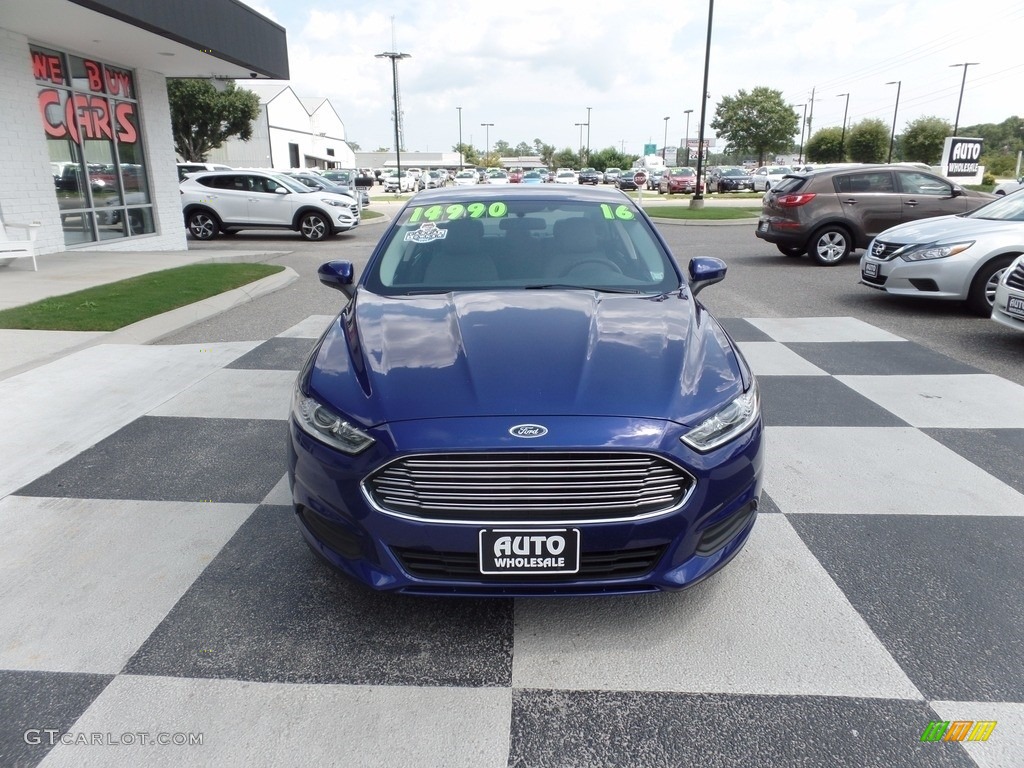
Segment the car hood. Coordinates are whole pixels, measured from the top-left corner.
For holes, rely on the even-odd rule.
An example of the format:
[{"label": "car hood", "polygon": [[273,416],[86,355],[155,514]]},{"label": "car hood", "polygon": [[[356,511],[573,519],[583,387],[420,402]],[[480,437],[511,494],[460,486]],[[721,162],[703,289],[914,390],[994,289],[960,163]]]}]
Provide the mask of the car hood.
[{"label": "car hood", "polygon": [[1024,235],[1024,222],[973,218],[955,215],[948,215],[910,222],[893,227],[879,234],[876,239],[886,242],[893,242],[905,244],[926,244],[936,242],[951,242],[968,239],[976,239],[1004,231],[1015,233],[1018,240]]},{"label": "car hood", "polygon": [[413,419],[492,416],[616,416],[667,419],[693,425],[740,393],[744,385],[739,362],[726,333],[705,309],[684,293],[655,298],[594,293],[582,290],[479,291],[408,297],[383,297],[361,290],[324,337],[309,378],[309,393],[367,426]]}]

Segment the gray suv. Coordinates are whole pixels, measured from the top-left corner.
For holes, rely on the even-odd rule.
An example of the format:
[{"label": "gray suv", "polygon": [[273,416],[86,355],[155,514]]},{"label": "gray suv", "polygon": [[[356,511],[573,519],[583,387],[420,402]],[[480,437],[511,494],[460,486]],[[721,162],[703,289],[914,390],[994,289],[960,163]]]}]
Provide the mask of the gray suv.
[{"label": "gray suv", "polygon": [[993,195],[967,190],[941,176],[910,166],[894,164],[850,166],[812,171],[804,175],[787,175],[765,194],[756,233],[756,237],[775,244],[786,256],[798,256],[806,252],[818,265],[833,266],[844,261],[853,250],[866,248],[875,235],[897,224],[930,217],[971,211],[994,199]]}]

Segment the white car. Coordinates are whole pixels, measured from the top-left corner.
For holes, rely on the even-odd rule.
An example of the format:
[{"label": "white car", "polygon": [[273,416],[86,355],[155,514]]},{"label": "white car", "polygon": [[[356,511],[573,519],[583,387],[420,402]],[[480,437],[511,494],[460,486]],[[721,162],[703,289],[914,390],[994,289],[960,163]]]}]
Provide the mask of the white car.
[{"label": "white car", "polygon": [[1024,190],[995,200],[968,213],[923,219],[899,225],[882,232],[871,243],[860,260],[861,284],[896,295],[966,301],[971,311],[986,317],[991,314],[1000,280],[1017,257],[1024,252]]},{"label": "white car", "polygon": [[485,183],[493,185],[508,184],[510,183],[509,178],[507,173],[503,171],[489,172]]},{"label": "white car", "polygon": [[191,236],[199,240],[209,240],[221,233],[232,233],[247,229],[286,229],[300,232],[304,239],[316,241],[358,226],[361,217],[359,203],[351,196],[311,189],[297,180],[279,173],[251,170],[192,172],[180,185],[181,199],[186,226]]},{"label": "white car", "polygon": [[578,178],[575,171],[563,169],[558,171],[555,176],[555,184],[578,184]]},{"label": "white car", "polygon": [[992,319],[1001,324],[1019,331],[1024,331],[1024,256],[1020,256],[1005,271],[996,289],[995,299],[992,311]]},{"label": "white car", "polygon": [[384,178],[384,192],[411,192],[418,191],[418,186],[417,177],[409,171],[403,171],[401,179],[398,176],[397,170],[389,170]]},{"label": "white car", "polygon": [[470,185],[474,185],[478,183],[478,175],[476,171],[471,169],[467,169],[457,172],[452,183],[457,186]]},{"label": "white car", "polygon": [[762,166],[751,174],[754,190],[766,192],[780,183],[786,174],[794,173],[789,166]]},{"label": "white car", "polygon": [[1021,176],[1015,181],[1004,182],[996,186],[993,193],[999,196],[1007,195],[1024,187],[1024,176]]}]

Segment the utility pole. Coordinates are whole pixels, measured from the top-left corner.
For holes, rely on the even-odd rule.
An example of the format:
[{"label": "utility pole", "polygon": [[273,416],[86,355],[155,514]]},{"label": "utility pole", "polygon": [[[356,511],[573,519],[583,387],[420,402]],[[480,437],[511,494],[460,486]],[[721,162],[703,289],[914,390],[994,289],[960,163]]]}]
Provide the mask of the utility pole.
[{"label": "utility pole", "polygon": [[589,167],[590,145],[590,132],[591,110],[592,108],[588,106],[587,108],[587,132],[586,155],[586,163]]},{"label": "utility pole", "polygon": [[963,67],[963,77],[958,102],[953,134],[956,135],[958,128],[963,95],[966,78],[967,70],[969,66],[978,65],[978,62],[966,62],[964,63],[950,65],[950,67]]},{"label": "utility pole", "polygon": [[810,114],[807,123],[807,137],[809,141],[812,135],[813,123],[813,116],[815,96],[815,88],[812,86],[812,93],[810,99]]},{"label": "utility pole", "polygon": [[843,153],[842,161],[845,161],[846,154],[845,147],[845,137],[848,108],[850,93],[845,93],[843,94],[838,94],[837,97],[841,97],[845,96],[846,98],[841,138],[841,145]]}]

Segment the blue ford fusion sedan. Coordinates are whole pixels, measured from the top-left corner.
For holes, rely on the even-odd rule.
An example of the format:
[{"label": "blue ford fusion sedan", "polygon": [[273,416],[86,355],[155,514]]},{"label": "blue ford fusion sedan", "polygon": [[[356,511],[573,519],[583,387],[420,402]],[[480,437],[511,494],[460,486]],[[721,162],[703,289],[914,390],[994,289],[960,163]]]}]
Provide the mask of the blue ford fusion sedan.
[{"label": "blue ford fusion sedan", "polygon": [[345,294],[345,306],[314,348],[297,380],[289,424],[289,474],[297,522],[310,548],[343,573],[375,589],[417,594],[506,596],[627,594],[686,588],[722,568],[744,545],[757,516],[763,466],[762,427],[757,386],[749,367],[724,329],[696,298],[701,289],[725,277],[726,264],[714,258],[694,258],[683,272],[644,212],[619,191],[571,186],[455,187],[422,192],[411,199],[384,234],[357,282],[351,262],[334,261],[320,267],[320,280]]}]

